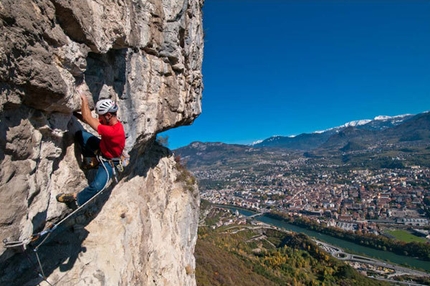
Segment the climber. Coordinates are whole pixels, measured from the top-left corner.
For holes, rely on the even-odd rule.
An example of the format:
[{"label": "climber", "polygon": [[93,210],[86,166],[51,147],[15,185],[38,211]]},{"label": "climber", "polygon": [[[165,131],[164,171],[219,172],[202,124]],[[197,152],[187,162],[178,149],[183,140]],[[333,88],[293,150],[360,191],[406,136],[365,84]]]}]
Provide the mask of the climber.
[{"label": "climber", "polygon": [[98,119],[92,116],[87,97],[80,92],[82,102],[81,109],[81,113],[75,112],[73,113],[75,117],[91,126],[99,134],[101,138],[99,138],[86,131],[79,130],[74,134],[77,142],[81,147],[83,158],[83,169],[97,168],[97,172],[93,181],[79,193],[62,193],[56,196],[57,202],[68,203],[76,201],[77,205],[81,206],[99,192],[105,188],[108,182],[115,174],[115,168],[120,161],[120,157],[125,146],[125,134],[123,126],[117,117],[118,105],[110,99],[101,99],[96,104],[95,110],[98,115]]}]

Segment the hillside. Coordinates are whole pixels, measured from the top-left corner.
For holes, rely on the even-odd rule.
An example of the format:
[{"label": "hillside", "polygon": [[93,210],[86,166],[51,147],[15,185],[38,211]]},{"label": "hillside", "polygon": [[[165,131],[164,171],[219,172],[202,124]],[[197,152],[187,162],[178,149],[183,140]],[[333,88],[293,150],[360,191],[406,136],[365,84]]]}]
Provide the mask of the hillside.
[{"label": "hillside", "polygon": [[[365,277],[350,266],[335,259],[317,246],[307,236],[300,234],[288,233],[255,225],[247,224],[242,220],[234,217],[234,215],[220,209],[213,208],[202,212],[206,214],[205,226],[199,226],[199,236],[196,247],[196,273],[197,285],[228,285],[232,286],[284,285],[390,285],[386,283]],[[217,222],[233,220],[233,224],[212,229]]]}]

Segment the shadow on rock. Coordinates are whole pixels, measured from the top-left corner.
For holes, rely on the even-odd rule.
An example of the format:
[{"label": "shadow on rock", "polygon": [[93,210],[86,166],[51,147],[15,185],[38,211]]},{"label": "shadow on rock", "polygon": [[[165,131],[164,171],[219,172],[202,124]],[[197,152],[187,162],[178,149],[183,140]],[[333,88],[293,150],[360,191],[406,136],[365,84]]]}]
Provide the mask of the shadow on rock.
[{"label": "shadow on rock", "polygon": [[93,200],[93,201],[79,209],[71,209],[71,215],[51,226],[52,231],[45,234],[35,239],[28,245],[24,248],[23,246],[8,249],[4,254],[10,256],[0,268],[0,285],[26,285],[26,286],[39,285],[44,279],[51,285],[60,285],[61,281],[49,281],[53,279],[46,279],[57,267],[62,273],[72,269],[81,252],[85,252],[86,248],[82,246],[82,242],[87,238],[88,232],[85,228],[100,212],[111,194],[112,187],[109,187]]},{"label": "shadow on rock", "polygon": [[[63,279],[68,271],[72,269],[80,254],[88,250],[82,245],[89,233],[85,228],[101,211],[104,205],[108,200],[115,185],[112,184],[86,205],[76,211],[76,206],[69,205],[70,213],[75,211],[71,216],[67,215],[58,221],[54,223],[54,230],[40,237],[36,240],[32,242],[24,249],[22,247],[10,248],[3,254],[6,258],[0,267],[0,285],[21,286],[33,286],[38,285],[45,280],[48,285],[61,285]],[[167,157],[172,155],[170,150],[154,141],[148,143],[140,150],[145,150],[144,152],[132,151],[131,156],[134,157],[130,164],[120,176],[120,179],[128,180],[135,176],[146,176],[149,169],[154,168],[163,157]],[[49,277],[58,268],[64,274],[63,276]]]}]

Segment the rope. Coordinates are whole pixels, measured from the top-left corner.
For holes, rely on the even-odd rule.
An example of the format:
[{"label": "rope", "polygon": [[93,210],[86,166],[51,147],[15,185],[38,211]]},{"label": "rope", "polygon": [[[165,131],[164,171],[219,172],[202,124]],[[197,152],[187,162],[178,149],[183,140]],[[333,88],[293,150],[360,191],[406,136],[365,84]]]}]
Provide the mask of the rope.
[{"label": "rope", "polygon": [[[109,173],[103,161],[109,162],[108,160],[104,160],[101,156],[96,157],[98,158],[107,174],[107,179],[105,184],[102,189],[87,201],[58,222],[54,224],[49,228],[33,235],[21,241],[7,241],[7,239],[2,240],[6,248],[11,248],[21,246],[25,249],[30,242],[35,241],[39,238],[46,235],[46,236],[33,250],[36,256],[39,268],[40,269],[39,276],[43,279],[50,285],[53,285],[48,282],[44,273],[41,261],[37,252],[39,247],[48,239],[52,232],[54,232],[57,227],[84,207],[92,201],[102,193],[103,193],[107,186],[109,181]],[[118,182],[116,176],[115,170],[115,166],[112,166],[111,162],[110,164],[113,169],[113,173],[116,182]]]},{"label": "rope", "polygon": [[[92,201],[101,194],[103,193],[106,188],[109,181],[109,173],[105,165],[105,164],[102,163],[104,170],[106,171],[107,177],[106,183],[102,189],[87,201],[58,222],[50,227],[50,228],[34,234],[31,236],[20,241],[7,241],[7,239],[3,239],[4,246],[7,248],[11,248],[19,246],[24,246],[28,244],[33,241],[37,240],[40,237],[51,233],[60,225],[65,221]],[[44,241],[48,238],[45,238],[42,242],[38,244],[37,248],[44,243]]]},{"label": "rope", "polygon": [[24,239],[21,241],[7,241],[7,239],[4,239],[3,242],[5,247],[7,248],[11,248],[21,246],[23,246],[25,250],[26,245],[30,243],[31,241],[31,237],[29,238]]},{"label": "rope", "polygon": [[39,256],[37,252],[37,249],[34,249],[35,255],[36,253],[37,262],[38,262],[42,277],[46,277],[44,273],[43,269]]},{"label": "rope", "polygon": [[[31,265],[35,268],[36,268],[36,265],[35,264],[30,257],[27,252],[23,246],[24,250],[24,252],[26,256],[27,259]],[[47,279],[47,278],[38,271],[36,269],[35,271],[39,277],[41,277],[44,281],[50,285],[52,285]],[[37,258],[39,261],[38,257]]]}]

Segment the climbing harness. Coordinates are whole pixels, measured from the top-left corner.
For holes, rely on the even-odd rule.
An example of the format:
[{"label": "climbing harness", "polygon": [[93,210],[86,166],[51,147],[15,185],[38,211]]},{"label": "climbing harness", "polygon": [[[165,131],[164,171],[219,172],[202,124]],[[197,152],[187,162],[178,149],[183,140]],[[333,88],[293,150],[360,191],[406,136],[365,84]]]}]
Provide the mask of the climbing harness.
[{"label": "climbing harness", "polygon": [[119,158],[116,158],[108,159],[101,156],[100,157],[99,159],[100,161],[104,167],[105,168],[106,168],[103,162],[106,162],[111,166],[113,174],[114,179],[117,184],[118,182],[117,174],[115,170],[116,170],[116,166],[114,165],[119,165],[120,163],[120,162]]},{"label": "climbing harness", "polygon": [[99,159],[102,164],[106,170],[106,168],[104,164],[104,162],[106,162],[111,166],[114,179],[117,184],[118,182],[118,180],[116,170],[118,165],[120,165],[120,161],[121,162],[119,158],[116,158],[108,159],[101,156],[100,155]]},{"label": "climbing harness", "polygon": [[116,183],[118,183],[118,180],[116,171],[117,169],[120,173],[124,171],[124,169],[129,163],[130,158],[127,152],[123,151],[123,152],[120,157],[109,159],[99,156],[99,161],[102,162],[108,162],[112,168],[113,176],[115,180]]},{"label": "climbing harness", "polygon": [[[107,186],[109,181],[109,173],[106,166],[103,162],[108,162],[112,168],[113,172],[113,177],[115,178],[115,182],[119,182],[118,181],[115,170],[115,163],[114,159],[106,159],[101,156],[97,156],[97,158],[102,165],[107,175],[107,179],[105,184],[102,189],[87,201],[78,207],[58,222],[50,226],[46,229],[40,232],[34,234],[29,237],[22,240],[10,241],[4,238],[3,243],[5,248],[9,248],[22,247],[24,251],[30,243],[36,242],[40,238],[44,237],[44,239],[33,248],[37,261],[40,271],[38,274],[43,279],[50,285],[51,285],[47,280],[43,270],[42,264],[39,256],[37,252],[40,246],[44,244],[49,237],[59,226],[76,213],[83,208],[101,194],[103,193]],[[117,165],[119,165],[121,161],[118,162]],[[115,158],[116,161],[120,159]]]}]

